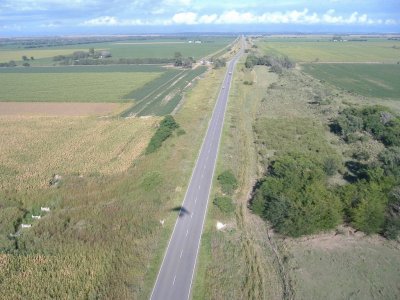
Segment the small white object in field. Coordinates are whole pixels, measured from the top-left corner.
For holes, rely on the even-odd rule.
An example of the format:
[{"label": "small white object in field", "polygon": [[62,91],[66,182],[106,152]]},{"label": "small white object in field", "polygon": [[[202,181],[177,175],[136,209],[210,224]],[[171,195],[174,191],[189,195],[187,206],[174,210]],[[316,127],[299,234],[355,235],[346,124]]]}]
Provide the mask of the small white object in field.
[{"label": "small white object in field", "polygon": [[163,227],[165,220],[165,219],[161,220],[160,219],[160,223]]},{"label": "small white object in field", "polygon": [[21,228],[29,228],[33,225],[30,224],[21,224]]},{"label": "small white object in field", "polygon": [[221,230],[226,227],[226,224],[220,223],[222,222],[217,222],[216,226],[217,230]]},{"label": "small white object in field", "polygon": [[50,212],[50,208],[48,207],[41,207],[41,211]]},{"label": "small white object in field", "polygon": [[41,219],[41,216],[39,215],[32,215],[32,219]]}]

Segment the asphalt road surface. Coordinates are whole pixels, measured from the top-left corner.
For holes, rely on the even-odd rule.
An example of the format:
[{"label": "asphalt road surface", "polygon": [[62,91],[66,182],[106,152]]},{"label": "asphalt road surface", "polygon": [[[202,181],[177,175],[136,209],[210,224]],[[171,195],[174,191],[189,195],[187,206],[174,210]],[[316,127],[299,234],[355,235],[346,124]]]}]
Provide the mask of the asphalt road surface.
[{"label": "asphalt road surface", "polygon": [[196,264],[205,217],[217,158],[220,140],[233,72],[237,61],[243,53],[243,45],[241,50],[232,60],[228,62],[228,66],[212,116],[194,170],[171,237],[151,295],[150,299],[155,300],[172,300],[189,299],[195,271]]}]

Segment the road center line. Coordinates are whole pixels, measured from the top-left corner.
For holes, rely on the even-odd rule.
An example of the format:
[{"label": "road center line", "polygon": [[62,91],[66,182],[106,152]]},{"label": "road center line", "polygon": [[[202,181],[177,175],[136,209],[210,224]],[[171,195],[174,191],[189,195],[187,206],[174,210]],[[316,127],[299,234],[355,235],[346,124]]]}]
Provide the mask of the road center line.
[{"label": "road center line", "polygon": [[173,281],[173,286],[175,284],[176,276],[175,274]]},{"label": "road center line", "polygon": [[[186,237],[188,234],[188,230],[187,228]],[[183,251],[183,250],[182,249],[182,251]]]},{"label": "road center line", "polygon": [[182,249],[180,254],[180,258],[181,258],[183,253],[183,249]]}]

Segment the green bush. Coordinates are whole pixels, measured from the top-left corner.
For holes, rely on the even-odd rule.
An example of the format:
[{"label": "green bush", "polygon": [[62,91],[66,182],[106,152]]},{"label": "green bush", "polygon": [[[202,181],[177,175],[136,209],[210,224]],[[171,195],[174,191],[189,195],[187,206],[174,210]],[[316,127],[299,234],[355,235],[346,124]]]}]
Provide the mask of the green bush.
[{"label": "green bush", "polygon": [[168,137],[172,135],[173,131],[178,128],[179,128],[179,124],[175,122],[174,118],[170,115],[167,115],[161,122],[158,129],[157,130],[151,139],[146,149],[146,154],[149,154],[154,152],[159,148],[160,148],[162,144]]},{"label": "green bush", "polygon": [[186,134],[185,130],[181,128],[178,129],[176,134],[178,135],[176,136],[180,136]]},{"label": "green bush", "polygon": [[390,175],[398,177],[400,177],[400,147],[389,147],[381,152],[378,157],[378,158],[381,163],[386,175],[390,176]]},{"label": "green bush", "polygon": [[390,239],[395,239],[399,236],[400,230],[400,186],[397,186],[391,191],[387,210],[383,233],[386,238]]},{"label": "green bush", "polygon": [[324,160],[324,163],[323,168],[326,175],[331,176],[335,175],[338,169],[338,163],[336,159],[329,157]]},{"label": "green bush", "polygon": [[331,229],[341,222],[342,212],[341,204],[338,197],[327,188],[326,180],[326,176],[322,166],[309,157],[301,154],[291,153],[281,157],[272,164],[271,169],[271,175],[267,176],[255,193],[251,206],[253,211],[271,222],[275,230],[282,234],[296,237],[302,235],[315,233],[324,230]]},{"label": "green bush", "polygon": [[222,212],[227,213],[231,213],[233,212],[235,208],[230,198],[225,196],[221,196],[223,197],[217,197],[213,200],[213,204],[217,206]]},{"label": "green bush", "polygon": [[382,142],[387,146],[400,146],[400,118],[392,114],[388,108],[377,105],[376,104],[375,106],[371,106],[360,109],[352,108],[348,108],[342,111],[337,119],[333,123],[334,132],[340,133],[349,143],[353,139],[352,134],[364,130],[370,132],[374,137]]},{"label": "green bush", "polygon": [[237,180],[234,175],[230,170],[225,170],[227,171],[222,172],[217,178],[223,192],[223,193],[228,194],[232,194],[237,187],[238,183],[237,184]]}]

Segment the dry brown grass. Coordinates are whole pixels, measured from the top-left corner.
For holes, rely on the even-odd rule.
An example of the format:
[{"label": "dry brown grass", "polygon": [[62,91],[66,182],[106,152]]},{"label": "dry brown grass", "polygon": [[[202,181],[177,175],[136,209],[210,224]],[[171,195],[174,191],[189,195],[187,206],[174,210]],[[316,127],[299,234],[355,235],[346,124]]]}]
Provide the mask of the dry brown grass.
[{"label": "dry brown grass", "polygon": [[0,134],[2,141],[0,145],[1,189],[18,189],[43,187],[47,186],[53,174],[67,174],[86,175],[92,173],[99,173],[109,175],[120,173],[128,169],[132,164],[133,160],[141,154],[146,146],[154,130],[158,118],[104,119],[72,117],[1,117],[0,122]]},{"label": "dry brown grass", "polygon": [[399,267],[400,262],[399,249],[399,242],[390,241],[378,236],[366,236],[360,233],[349,232],[338,234],[334,232],[294,240],[288,239],[286,243],[290,254],[290,271],[296,299],[397,299],[400,290],[399,277]]},{"label": "dry brown grass", "polygon": [[107,115],[127,108],[127,106],[132,104],[104,103],[61,103],[27,102],[0,102],[0,116],[76,116],[103,115]]}]

